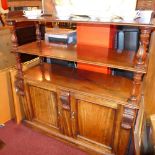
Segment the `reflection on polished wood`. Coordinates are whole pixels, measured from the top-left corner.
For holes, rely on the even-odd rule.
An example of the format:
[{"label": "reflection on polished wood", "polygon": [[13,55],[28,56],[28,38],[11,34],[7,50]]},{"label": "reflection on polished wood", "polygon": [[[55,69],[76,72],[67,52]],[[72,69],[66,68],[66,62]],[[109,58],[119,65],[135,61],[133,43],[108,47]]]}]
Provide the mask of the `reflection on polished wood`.
[{"label": "reflection on polished wood", "polygon": [[48,124],[55,127],[58,127],[56,105],[56,95],[53,93],[47,90],[42,89],[37,87],[31,86],[29,86],[30,96],[31,104],[32,102],[33,114],[34,115],[33,117],[36,121],[41,122],[45,123],[43,124]]},{"label": "reflection on polished wood", "polygon": [[[90,45],[79,45],[77,48],[77,62],[85,63],[88,64],[92,64],[100,66],[105,66],[115,68],[123,69],[133,71],[135,71],[135,51],[122,51],[122,53],[118,53],[115,49],[109,49],[107,48]],[[142,72],[140,71],[145,72],[145,70],[140,70],[138,71]]]},{"label": "reflection on polished wood", "polygon": [[[115,113],[115,109],[103,107],[92,103],[80,100],[76,100],[79,102],[77,103],[78,109],[78,120],[79,132],[78,134],[82,137],[80,138],[84,137],[100,143],[103,144],[108,145],[106,146],[112,147],[113,140],[112,142],[113,136],[114,125]],[[98,121],[98,120],[102,120],[103,121]],[[89,123],[87,122],[91,122],[91,124]],[[90,112],[91,110],[91,114]],[[95,127],[95,131],[94,129]]]},{"label": "reflection on polished wood", "polygon": [[[13,53],[25,53],[39,56],[40,58],[45,57],[53,58],[89,64],[126,70],[134,72],[134,80],[132,80],[122,77],[98,73],[72,68],[68,68],[63,66],[44,63],[42,62],[38,65],[24,72],[24,88],[26,102],[23,105],[28,124],[43,131],[62,139],[63,141],[73,143],[80,147],[85,147],[85,150],[91,152],[91,150],[102,154],[111,154],[125,155],[129,145],[129,141],[132,134],[138,111],[140,108],[142,89],[141,91],[143,76],[146,71],[149,53],[146,52],[149,44],[149,39],[152,31],[155,27],[154,25],[141,19],[129,22],[124,21],[116,23],[112,22],[94,21],[74,21],[57,19],[49,17],[42,17],[38,19],[17,18],[8,19],[8,21],[23,22],[35,22],[37,29],[37,41],[19,47],[15,46]],[[46,22],[54,22],[83,23],[87,26],[89,24],[101,24],[101,26],[110,25],[129,26],[133,26],[141,29],[141,45],[137,55],[137,57],[134,51],[124,51],[118,54],[116,50],[101,47],[96,45],[81,45],[64,47],[60,46],[52,46],[41,40],[39,30],[39,24],[46,24]],[[19,67],[18,72],[22,75],[22,68]],[[18,66],[20,62],[17,58]]]},{"label": "reflection on polished wood", "polygon": [[[100,96],[106,97],[111,99],[115,99],[119,102],[123,104],[127,104],[127,100],[130,95],[130,93],[132,89],[132,80],[126,79],[126,78],[108,75],[103,74],[99,73],[94,73],[87,71],[71,69],[71,68],[64,67],[57,65],[52,65],[52,68],[50,64],[45,64],[41,67],[40,65],[34,67],[30,70],[26,71],[24,77],[32,81],[35,81],[43,83],[53,84],[75,90],[87,93],[91,93],[95,95]],[[42,70],[43,67],[43,72]]]},{"label": "reflection on polished wood", "polygon": [[61,138],[67,142],[71,142],[77,146],[84,147],[84,150],[97,152],[101,154],[125,154],[126,149],[128,142],[130,130],[124,129],[121,124],[124,107],[132,108],[137,110],[140,107],[128,104],[128,98],[132,89],[132,80],[121,77],[98,73],[71,68],[58,65],[54,65],[43,63],[35,66],[25,72],[24,73],[25,89],[27,101],[26,108],[29,111],[25,115],[31,115],[28,124],[33,124],[33,126],[46,132],[50,135],[54,135],[58,138]]},{"label": "reflection on polished wood", "polygon": [[121,53],[117,53],[117,51],[113,49],[109,49],[102,47],[85,45],[77,46],[79,47],[73,46],[64,47],[56,46],[50,46],[46,43],[43,40],[41,43],[41,53],[38,47],[37,42],[34,42],[24,45],[18,47],[18,52],[23,53],[24,53],[46,57],[60,59],[71,61],[74,61],[83,63],[92,64],[100,66],[105,66],[109,67],[122,69],[131,71],[135,71],[144,73],[146,72],[146,68],[136,68],[135,65],[135,52],[133,51],[124,51]]},{"label": "reflection on polished wood", "polygon": [[44,42],[46,41],[41,41],[41,53],[40,50],[38,47],[37,42],[34,42],[24,45],[18,47],[18,52],[23,53],[25,53],[35,55],[41,56],[54,58],[68,60],[72,61],[76,61],[77,55],[76,57],[76,52],[75,47],[71,47],[65,48],[67,47],[53,46],[49,46],[49,45]]}]

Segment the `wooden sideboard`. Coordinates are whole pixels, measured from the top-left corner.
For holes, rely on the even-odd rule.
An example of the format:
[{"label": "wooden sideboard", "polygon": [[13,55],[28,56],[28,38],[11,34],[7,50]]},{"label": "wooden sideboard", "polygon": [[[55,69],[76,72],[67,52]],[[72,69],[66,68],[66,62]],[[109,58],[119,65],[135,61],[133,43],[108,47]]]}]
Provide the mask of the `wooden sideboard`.
[{"label": "wooden sideboard", "polygon": [[[48,16],[37,19],[17,18],[10,18],[7,21],[13,24],[14,28],[12,32],[12,38],[13,46],[12,51],[16,55],[18,73],[16,83],[16,89],[22,101],[25,114],[24,123],[47,134],[84,150],[91,154],[116,154],[118,155],[129,154],[132,143],[136,143],[134,153],[138,155],[140,153],[141,133],[142,135],[144,108],[143,105],[143,82],[144,77],[147,72],[147,67],[149,59],[149,51],[150,37],[155,27],[152,23],[147,23],[141,19],[131,22],[124,21],[120,22],[85,21],[76,21],[56,19]],[[45,24],[48,22],[67,22],[92,26],[100,25],[98,26],[112,25],[116,27],[121,26],[137,27],[140,31],[140,45],[138,51],[136,52],[126,50],[120,53],[113,49],[108,49],[103,47],[86,45],[65,47],[57,46],[48,46],[43,39],[41,41],[40,24]],[[43,57],[54,58],[64,60],[113,68],[130,71],[134,73],[133,79],[129,79],[124,77],[87,71],[74,68],[70,68],[58,65],[43,63]],[[16,24],[24,22],[34,22],[36,29],[36,41],[19,46],[18,45],[16,34]],[[24,72],[22,70],[22,66],[20,62],[20,54],[23,53],[40,56],[40,64],[33,67]],[[86,52],[82,55],[78,53],[82,51]],[[107,52],[106,56],[102,53],[106,51]],[[90,54],[86,54],[88,50]]]}]

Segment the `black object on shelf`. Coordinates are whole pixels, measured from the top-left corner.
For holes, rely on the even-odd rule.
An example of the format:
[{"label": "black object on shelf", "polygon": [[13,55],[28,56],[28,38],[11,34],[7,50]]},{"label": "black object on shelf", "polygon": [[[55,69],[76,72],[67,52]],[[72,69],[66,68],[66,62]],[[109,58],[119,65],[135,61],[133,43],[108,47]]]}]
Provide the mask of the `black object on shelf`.
[{"label": "black object on shelf", "polygon": [[117,52],[120,53],[124,50],[124,31],[123,30],[119,30],[117,33],[116,41],[117,43],[116,44]]},{"label": "black object on shelf", "polygon": [[[139,29],[134,27],[120,26],[118,29],[118,31],[116,35],[115,42],[115,48],[116,48],[118,53],[122,53],[124,49],[125,50],[129,50],[137,52],[136,51],[138,50],[139,46]],[[112,70],[113,74],[114,75],[126,77],[130,79],[133,79],[133,72],[121,70],[119,69],[114,69]]]},{"label": "black object on shelf", "polygon": [[51,58],[45,58],[44,61],[50,64],[57,64],[61,65],[72,68],[76,68],[76,62],[63,60]]},{"label": "black object on shelf", "polygon": [[[31,26],[27,26],[25,27],[23,26],[16,29],[16,33],[19,47],[21,45],[35,41],[36,41],[36,29],[35,25],[29,25]],[[37,57],[37,56],[26,54],[21,54],[21,62],[25,62],[33,59]],[[40,27],[41,35],[41,39],[44,39],[45,27],[46,26],[42,25]]]},{"label": "black object on shelf", "polygon": [[112,74],[118,76],[127,77],[125,78],[133,79],[133,74],[134,76],[133,72],[129,71],[127,71],[119,69],[112,69]]},{"label": "black object on shelf", "polygon": [[130,27],[120,27],[118,30],[116,37],[116,41],[115,46],[116,44],[115,48],[116,48],[118,52],[122,52],[124,50],[128,50],[137,51],[139,46],[139,30],[138,28]]}]

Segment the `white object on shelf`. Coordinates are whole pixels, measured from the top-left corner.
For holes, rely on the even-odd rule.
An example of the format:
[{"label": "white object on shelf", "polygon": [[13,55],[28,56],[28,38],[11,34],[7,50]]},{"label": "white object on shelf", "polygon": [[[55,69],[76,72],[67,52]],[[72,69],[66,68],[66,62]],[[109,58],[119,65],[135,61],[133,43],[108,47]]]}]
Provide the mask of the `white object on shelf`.
[{"label": "white object on shelf", "polygon": [[42,10],[40,9],[35,9],[31,10],[24,10],[23,13],[25,15],[22,15],[28,18],[31,19],[39,18],[42,14]]}]

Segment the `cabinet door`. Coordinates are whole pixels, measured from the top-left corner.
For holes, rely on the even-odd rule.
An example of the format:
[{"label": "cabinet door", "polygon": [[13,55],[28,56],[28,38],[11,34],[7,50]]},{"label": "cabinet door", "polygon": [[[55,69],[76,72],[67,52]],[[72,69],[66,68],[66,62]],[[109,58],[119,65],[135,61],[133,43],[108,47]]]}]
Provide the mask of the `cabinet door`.
[{"label": "cabinet door", "polygon": [[116,152],[118,145],[119,134],[120,130],[121,114],[121,109],[117,104],[100,98],[89,96],[79,95],[76,94],[71,96],[71,120],[73,136],[78,140],[89,145],[90,147],[94,147],[95,149],[102,150],[102,152],[108,153],[112,153]]},{"label": "cabinet door", "polygon": [[45,89],[30,85],[27,85],[27,98],[29,101],[29,106],[31,110],[31,116],[33,121],[36,121],[43,124],[57,128],[58,128],[57,108],[57,104],[56,93],[49,90]]},{"label": "cabinet door", "polygon": [[58,96],[58,110],[59,118],[58,116],[59,120],[59,126],[62,134],[63,132],[63,134],[71,137],[73,136],[72,132],[71,123],[71,107],[70,96],[70,92],[68,91],[61,90],[57,90]]}]

